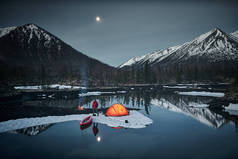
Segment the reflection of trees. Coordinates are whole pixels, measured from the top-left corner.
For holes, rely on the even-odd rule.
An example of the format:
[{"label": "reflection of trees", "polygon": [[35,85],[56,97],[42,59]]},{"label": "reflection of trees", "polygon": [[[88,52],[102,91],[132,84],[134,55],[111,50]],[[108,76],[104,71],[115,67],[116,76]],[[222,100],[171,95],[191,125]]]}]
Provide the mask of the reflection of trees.
[{"label": "reflection of trees", "polygon": [[124,96],[124,100],[123,104],[129,105],[130,101],[130,97],[129,94],[125,94]]},{"label": "reflection of trees", "polygon": [[151,98],[150,100],[150,96],[148,92],[145,92],[144,99],[144,104],[146,113],[149,114],[149,110],[151,110],[150,104]]},{"label": "reflection of trees", "polygon": [[133,96],[131,98],[133,108],[135,105],[135,97]]}]

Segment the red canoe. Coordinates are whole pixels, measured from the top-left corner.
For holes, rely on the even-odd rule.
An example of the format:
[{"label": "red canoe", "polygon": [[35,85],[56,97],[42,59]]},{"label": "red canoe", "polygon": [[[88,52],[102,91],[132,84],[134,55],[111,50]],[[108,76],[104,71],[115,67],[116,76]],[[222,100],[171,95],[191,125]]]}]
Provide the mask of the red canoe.
[{"label": "red canoe", "polygon": [[80,126],[88,126],[92,124],[92,118],[93,117],[89,116],[85,118],[80,122]]}]

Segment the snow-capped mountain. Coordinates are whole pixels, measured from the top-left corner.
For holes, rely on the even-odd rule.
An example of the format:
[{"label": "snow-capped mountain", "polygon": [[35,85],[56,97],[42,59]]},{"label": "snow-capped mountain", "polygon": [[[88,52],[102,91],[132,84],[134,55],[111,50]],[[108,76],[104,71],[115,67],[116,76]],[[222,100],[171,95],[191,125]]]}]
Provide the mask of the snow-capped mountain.
[{"label": "snow-capped mountain", "polygon": [[16,27],[14,27],[0,28],[0,38],[4,38],[4,36],[6,36],[10,34],[13,34],[10,36],[14,36],[14,34],[17,34],[17,36],[15,40],[20,40],[23,46],[24,45],[26,41],[28,44],[34,43],[37,47],[42,48],[43,46],[46,47],[54,46],[55,43],[58,44],[57,47],[60,51],[62,41],[58,38],[51,34],[45,30],[36,25],[31,23],[32,24],[27,24],[22,26]]},{"label": "snow-capped mountain", "polygon": [[224,61],[238,61],[238,39],[234,36],[237,36],[237,32],[231,34],[231,35],[224,32],[217,28],[216,28],[204,34],[203,34],[191,41],[178,46],[171,47],[166,49],[160,50],[157,52],[138,57],[133,58],[126,62],[120,65],[119,68],[126,68],[132,66],[140,67],[147,63],[152,66],[158,65],[165,66],[169,66],[172,64],[179,64],[183,65],[187,63],[200,63],[205,61],[209,63]]},{"label": "snow-capped mountain", "polygon": [[165,49],[157,51],[153,53],[151,53],[141,56],[133,58],[126,62],[120,65],[119,68],[122,68],[126,66],[138,65],[142,65],[146,63],[144,62],[149,62],[149,64],[153,64],[153,63],[161,61],[170,55],[175,51],[176,51],[179,46],[176,46],[172,47]]},{"label": "snow-capped mountain", "polygon": [[[23,81],[27,82],[27,81],[39,84],[39,79],[46,78],[43,80],[48,80],[52,82],[59,82],[51,80],[61,80],[65,81],[74,80],[80,80],[81,74],[82,71],[89,72],[91,76],[89,80],[95,81],[96,78],[99,83],[101,76],[101,74],[105,74],[113,72],[114,68],[107,65],[95,59],[91,58],[76,50],[69,45],[64,42],[60,39],[42,28],[32,23],[21,26],[16,27],[0,28],[0,72],[1,76],[0,81],[9,82],[9,81],[18,83]],[[90,72],[86,69],[90,68]]]}]

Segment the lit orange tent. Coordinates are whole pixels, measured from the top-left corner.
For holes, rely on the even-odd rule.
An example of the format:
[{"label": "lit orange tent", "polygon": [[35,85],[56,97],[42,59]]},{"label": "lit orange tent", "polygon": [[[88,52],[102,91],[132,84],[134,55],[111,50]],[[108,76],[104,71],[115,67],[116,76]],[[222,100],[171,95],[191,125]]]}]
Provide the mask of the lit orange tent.
[{"label": "lit orange tent", "polygon": [[106,114],[108,116],[122,116],[129,115],[128,111],[127,110],[123,105],[119,104],[115,104],[111,106],[110,106],[107,111]]}]

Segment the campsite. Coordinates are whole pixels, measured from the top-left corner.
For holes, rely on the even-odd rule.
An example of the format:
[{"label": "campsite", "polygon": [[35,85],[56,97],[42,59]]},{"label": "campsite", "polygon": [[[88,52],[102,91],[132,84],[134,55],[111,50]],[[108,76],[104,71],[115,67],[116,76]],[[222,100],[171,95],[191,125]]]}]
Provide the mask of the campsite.
[{"label": "campsite", "polygon": [[238,0],[1,0],[0,7],[0,145],[0,159],[6,159],[214,159],[238,159],[238,68]]}]

